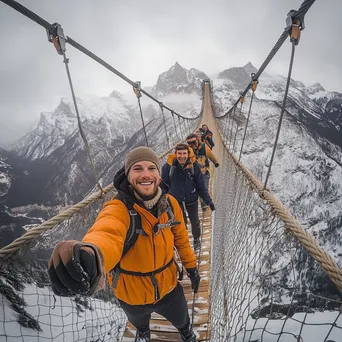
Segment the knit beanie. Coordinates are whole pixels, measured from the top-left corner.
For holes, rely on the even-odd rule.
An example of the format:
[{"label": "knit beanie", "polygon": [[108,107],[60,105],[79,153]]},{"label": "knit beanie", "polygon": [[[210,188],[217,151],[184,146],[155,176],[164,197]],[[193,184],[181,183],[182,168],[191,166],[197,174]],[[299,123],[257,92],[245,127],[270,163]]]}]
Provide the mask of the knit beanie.
[{"label": "knit beanie", "polygon": [[149,161],[155,164],[158,169],[159,173],[160,171],[160,165],[158,156],[155,154],[151,148],[143,146],[132,149],[129,153],[126,158],[125,163],[125,174],[128,175],[129,171],[133,164],[140,161]]}]

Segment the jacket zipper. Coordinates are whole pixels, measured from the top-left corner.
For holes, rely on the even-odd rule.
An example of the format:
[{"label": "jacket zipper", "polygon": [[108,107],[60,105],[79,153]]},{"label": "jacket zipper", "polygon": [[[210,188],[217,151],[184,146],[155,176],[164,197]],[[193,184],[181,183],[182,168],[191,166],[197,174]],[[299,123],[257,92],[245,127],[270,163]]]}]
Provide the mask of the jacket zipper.
[{"label": "jacket zipper", "polygon": [[[154,274],[152,274],[151,279],[154,288],[155,296],[155,302],[157,302],[160,298],[160,296],[157,281]],[[155,246],[154,235],[154,231],[152,231],[152,241],[153,245],[154,263],[154,270],[156,270],[156,259]]]}]

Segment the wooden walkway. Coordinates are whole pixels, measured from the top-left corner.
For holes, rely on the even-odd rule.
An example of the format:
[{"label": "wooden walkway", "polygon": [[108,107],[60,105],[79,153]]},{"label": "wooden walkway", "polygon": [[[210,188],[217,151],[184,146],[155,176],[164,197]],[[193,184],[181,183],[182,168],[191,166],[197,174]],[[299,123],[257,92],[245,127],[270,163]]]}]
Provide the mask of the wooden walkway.
[{"label": "wooden walkway", "polygon": [[[201,260],[200,265],[200,269],[201,281],[198,293],[195,295],[194,314],[194,318],[193,327],[199,341],[210,341],[210,331],[208,331],[209,321],[209,312],[210,308],[209,303],[209,286],[210,264],[211,238],[211,211],[209,207],[203,214],[199,206],[199,215],[201,219],[202,231],[202,242],[201,255],[197,254],[197,258]],[[175,328],[161,316],[157,314],[152,314],[152,318],[150,322],[151,334],[151,340],[155,342],[160,341],[181,341],[181,338],[176,328]],[[188,302],[189,314],[191,318],[194,295],[191,288],[191,283],[186,274],[185,274],[182,282],[181,283],[184,289],[185,295]],[[135,328],[128,322],[122,341],[123,342],[134,341],[135,335]],[[189,238],[192,246],[193,241],[191,233],[191,226],[188,225]]]}]

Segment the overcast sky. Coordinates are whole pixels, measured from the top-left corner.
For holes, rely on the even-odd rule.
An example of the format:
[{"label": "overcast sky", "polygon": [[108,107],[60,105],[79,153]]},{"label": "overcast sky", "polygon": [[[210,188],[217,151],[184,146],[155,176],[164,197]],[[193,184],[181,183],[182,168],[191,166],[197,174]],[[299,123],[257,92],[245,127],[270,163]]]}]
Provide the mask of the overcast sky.
[{"label": "overcast sky", "polygon": [[[56,1],[36,0],[20,0],[19,2],[50,22],[59,22],[67,35],[86,47],[133,80],[142,80],[142,87],[154,85],[159,74],[168,69],[177,61],[186,68],[196,68],[211,76],[229,67],[242,66],[249,61],[258,69],[285,27],[286,14],[291,9],[298,9],[303,0],[175,0],[171,1],[151,0],[138,1],[90,0],[60,0]],[[24,16],[0,2],[0,135],[5,130],[14,137],[16,131],[39,117],[40,112],[53,110],[58,104],[61,97],[71,97],[62,57],[55,52],[53,45],[47,42],[45,30]],[[342,92],[342,46],[341,42],[342,26],[342,0],[317,0],[306,16],[306,26],[296,53],[292,78],[303,81],[307,86],[318,81],[328,90]],[[77,97],[87,94],[108,95],[114,88],[125,93],[131,89],[126,83],[72,47],[67,45],[67,55],[70,60],[70,68]],[[283,74],[287,73],[291,43],[286,42],[269,67],[269,71]]]}]

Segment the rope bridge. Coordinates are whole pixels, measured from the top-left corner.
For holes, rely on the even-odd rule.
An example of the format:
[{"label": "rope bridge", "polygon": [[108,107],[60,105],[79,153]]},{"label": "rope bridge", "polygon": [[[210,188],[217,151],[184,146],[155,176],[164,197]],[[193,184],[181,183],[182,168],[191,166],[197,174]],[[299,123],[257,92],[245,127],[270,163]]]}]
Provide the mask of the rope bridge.
[{"label": "rope bridge", "polygon": [[[315,0],[305,0],[298,11],[291,11],[288,17],[289,23],[257,73],[251,75],[251,81],[233,105],[223,116],[217,117],[212,86],[204,81],[202,111],[198,117],[190,119],[177,113],[142,89],[140,82],[133,82],[100,58],[69,37],[65,36],[59,24],[52,25],[13,0],[1,0],[45,28],[65,64],[80,131],[91,166],[95,183],[99,190],[71,208],[29,231],[9,245],[0,250],[0,339],[6,341],[35,341],[40,340],[69,341],[120,341],[126,329],[127,320],[109,286],[91,298],[78,297],[66,298],[55,296],[51,290],[47,273],[47,261],[55,244],[62,239],[81,239],[94,220],[103,203],[113,196],[113,186],[101,187],[96,169],[78,108],[66,54],[65,43],[70,44],[133,86],[141,116],[142,128],[137,133],[136,146],[143,144],[150,146],[159,152],[162,161],[176,142],[181,141],[198,126],[200,120],[208,125],[216,138],[215,153],[220,159],[220,168],[214,172],[211,186],[217,208],[212,220],[211,251],[203,249],[198,256],[199,260],[207,260],[210,265],[210,278],[202,283],[209,292],[209,300],[201,303],[201,298],[192,297],[190,307],[194,324],[201,324],[201,329],[198,335],[200,341],[331,341],[338,342],[342,333],[341,301],[342,283],[342,272],[334,261],[300,225],[266,187],[275,153],[285,107],[294,58],[295,46],[299,43],[300,30],[304,29],[304,16]],[[254,96],[260,76],[290,34],[292,51],[287,85],[268,172],[264,183],[257,179],[241,162]],[[145,122],[141,102],[142,93],[160,106],[160,117],[156,119],[158,130]],[[245,128],[240,121],[245,97],[252,90],[252,94]],[[161,335],[155,334],[156,340],[177,341],[177,337],[166,331]],[[160,128],[165,130],[166,143],[153,139]],[[200,270],[208,276],[209,268],[201,266]],[[206,238],[211,236],[208,224],[205,233]]]}]

